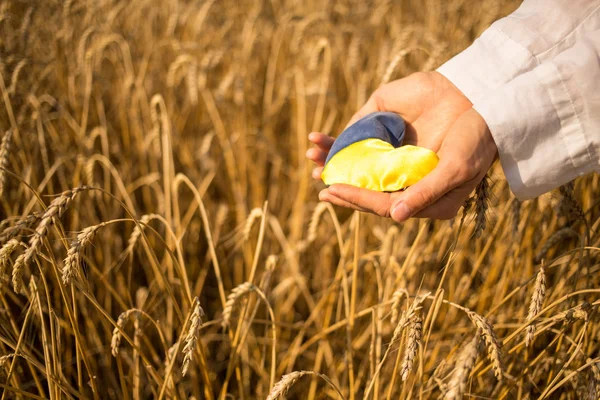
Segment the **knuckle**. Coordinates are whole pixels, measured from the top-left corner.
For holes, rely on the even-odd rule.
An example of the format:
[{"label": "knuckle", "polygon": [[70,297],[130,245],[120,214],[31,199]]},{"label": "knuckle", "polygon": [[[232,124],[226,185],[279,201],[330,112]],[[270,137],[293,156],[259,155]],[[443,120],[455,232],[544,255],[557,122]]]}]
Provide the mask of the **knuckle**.
[{"label": "knuckle", "polygon": [[413,194],[414,197],[416,197],[417,202],[417,209],[421,209],[429,205],[433,202],[434,198],[434,197],[433,193],[429,190],[425,189],[420,189],[422,190],[415,191]]},{"label": "knuckle", "polygon": [[386,110],[385,104],[386,92],[386,88],[387,88],[389,84],[384,84],[378,88],[372,93],[370,101],[374,104],[377,110],[380,111]]},{"label": "knuckle", "polygon": [[466,163],[452,163],[446,167],[449,168],[452,175],[455,181],[460,183],[465,182],[473,178],[474,175],[472,167]]},{"label": "knuckle", "polygon": [[376,214],[382,217],[387,218],[391,217],[390,207],[379,206],[374,210]]},{"label": "knuckle", "polygon": [[432,78],[431,74],[430,72],[418,71],[420,72],[415,72],[410,75],[410,79],[414,80],[415,84],[421,86],[427,86],[431,84]]}]

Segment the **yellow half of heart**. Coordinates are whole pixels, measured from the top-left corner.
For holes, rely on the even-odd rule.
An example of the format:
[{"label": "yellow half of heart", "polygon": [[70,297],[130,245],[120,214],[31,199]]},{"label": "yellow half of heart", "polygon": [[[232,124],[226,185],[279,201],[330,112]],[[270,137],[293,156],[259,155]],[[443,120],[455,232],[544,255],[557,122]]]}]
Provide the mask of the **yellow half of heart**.
[{"label": "yellow half of heart", "polygon": [[391,192],[403,189],[414,184],[431,172],[437,165],[439,160],[434,151],[420,147],[407,145],[395,148],[390,144],[380,139],[366,139],[352,144],[341,150],[331,158],[324,168],[321,177],[326,186],[341,183],[381,192]]}]

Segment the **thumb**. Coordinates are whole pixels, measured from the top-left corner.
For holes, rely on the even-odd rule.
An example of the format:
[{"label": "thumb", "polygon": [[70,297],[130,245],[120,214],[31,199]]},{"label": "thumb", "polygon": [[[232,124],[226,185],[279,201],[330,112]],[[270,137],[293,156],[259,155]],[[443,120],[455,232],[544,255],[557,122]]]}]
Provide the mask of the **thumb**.
[{"label": "thumb", "polygon": [[398,197],[392,206],[390,214],[393,220],[397,222],[403,222],[410,218],[442,197],[456,186],[457,175],[452,172],[455,169],[450,165],[440,162],[436,168],[417,183],[409,187],[403,192],[398,193]]}]

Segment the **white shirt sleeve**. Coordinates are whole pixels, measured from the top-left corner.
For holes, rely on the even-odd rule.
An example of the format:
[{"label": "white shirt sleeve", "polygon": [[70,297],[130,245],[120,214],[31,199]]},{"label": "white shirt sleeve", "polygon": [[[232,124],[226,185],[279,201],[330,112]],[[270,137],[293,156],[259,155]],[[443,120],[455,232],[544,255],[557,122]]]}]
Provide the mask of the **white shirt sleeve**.
[{"label": "white shirt sleeve", "polygon": [[516,12],[494,23],[473,45],[438,69],[466,95],[487,123],[498,147],[501,163],[512,191],[521,199],[532,198],[569,181],[580,175],[599,169],[600,117],[600,1],[526,0]]}]

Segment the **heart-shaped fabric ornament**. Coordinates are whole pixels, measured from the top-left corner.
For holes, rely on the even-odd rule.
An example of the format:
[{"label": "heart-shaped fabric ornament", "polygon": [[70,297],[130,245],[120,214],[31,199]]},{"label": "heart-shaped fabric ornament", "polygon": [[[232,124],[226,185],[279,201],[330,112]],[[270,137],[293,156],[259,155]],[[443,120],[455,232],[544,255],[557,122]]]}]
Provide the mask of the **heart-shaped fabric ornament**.
[{"label": "heart-shaped fabric ornament", "polygon": [[326,185],[343,183],[362,188],[383,192],[391,192],[401,190],[414,184],[424,177],[436,167],[439,160],[435,152],[425,148],[409,145],[402,145],[406,128],[405,122],[399,115],[389,112],[375,112],[364,117],[343,131],[335,141],[328,155],[321,177]]}]

